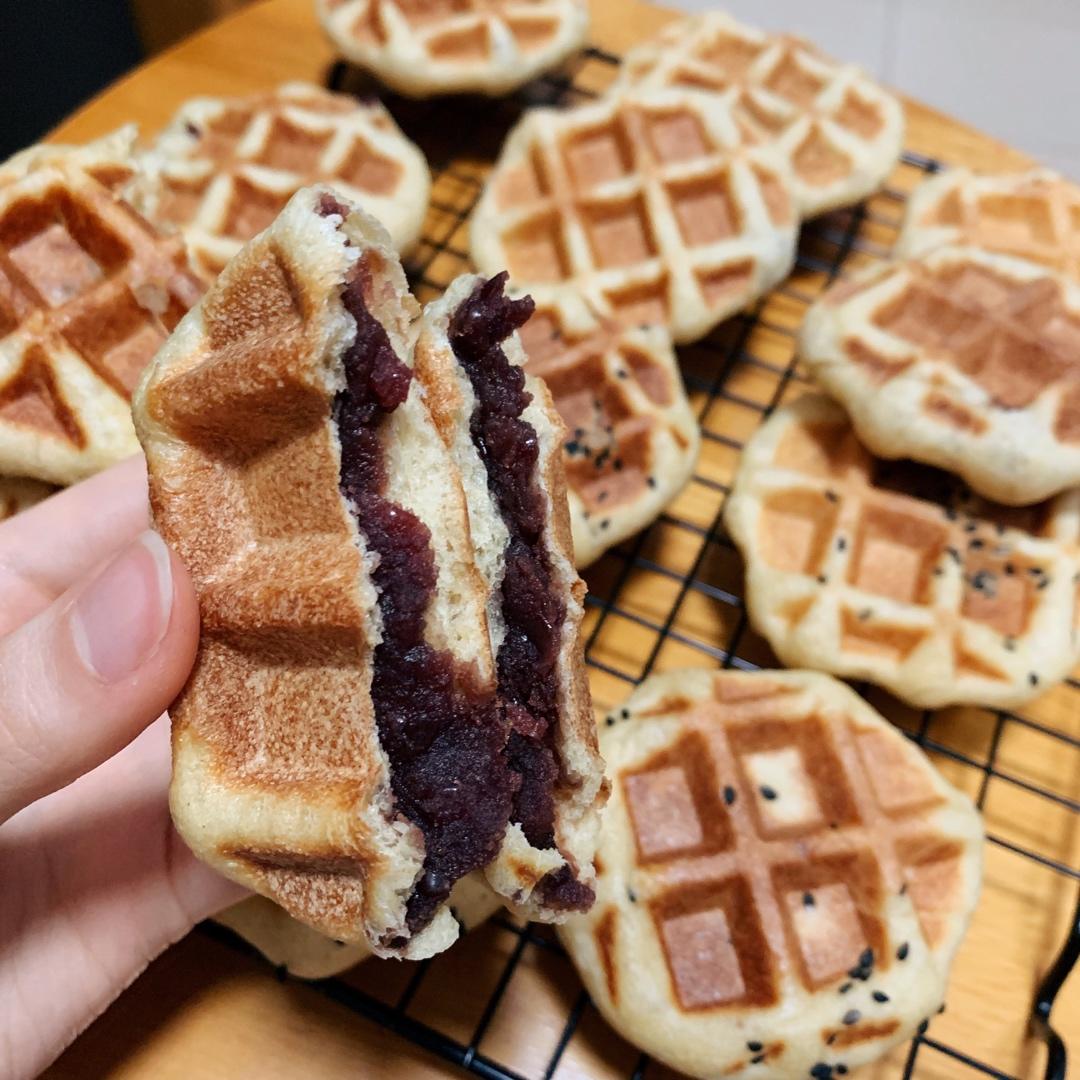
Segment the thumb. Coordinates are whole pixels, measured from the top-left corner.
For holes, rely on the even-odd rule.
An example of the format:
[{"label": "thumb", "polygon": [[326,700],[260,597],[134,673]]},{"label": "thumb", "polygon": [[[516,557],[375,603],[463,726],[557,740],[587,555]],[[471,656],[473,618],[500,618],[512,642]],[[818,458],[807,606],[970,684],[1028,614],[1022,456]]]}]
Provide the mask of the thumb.
[{"label": "thumb", "polygon": [[0,823],[34,800],[61,787],[115,754],[163,711],[182,686],[194,661],[198,632],[198,606],[186,569],[155,532],[144,532],[101,569],[76,584],[40,614],[0,640]]}]

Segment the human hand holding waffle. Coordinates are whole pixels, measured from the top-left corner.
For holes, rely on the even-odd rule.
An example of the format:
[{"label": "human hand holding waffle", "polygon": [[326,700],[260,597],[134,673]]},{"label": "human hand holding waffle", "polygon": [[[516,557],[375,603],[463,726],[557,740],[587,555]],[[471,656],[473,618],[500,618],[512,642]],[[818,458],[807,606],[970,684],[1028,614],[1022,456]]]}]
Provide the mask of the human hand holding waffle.
[{"label": "human hand holding waffle", "polygon": [[[199,852],[347,944],[302,927],[261,896],[227,919],[293,973],[324,975],[373,951],[422,957],[501,904],[495,888],[521,913],[549,918],[588,902],[581,855],[592,845],[595,756],[581,736],[580,666],[558,648],[540,649],[550,664],[515,675],[516,635],[570,644],[581,595],[568,556],[582,566],[653,519],[692,473],[699,437],[671,343],[756,300],[775,269],[756,261],[790,208],[780,239],[793,244],[796,217],[874,188],[897,133],[893,101],[807,47],[720,22],[670,35],[667,51],[639,58],[633,92],[574,117],[516,174],[525,186],[517,266],[534,257],[590,284],[590,300],[553,286],[530,319],[519,288],[505,301],[494,282],[462,278],[417,321],[384,242],[358,224],[336,191],[324,207],[275,215],[302,175],[299,159],[337,169],[331,126],[262,102],[231,132],[220,102],[195,112],[184,141],[226,135],[230,153],[201,174],[176,224],[210,251],[225,207],[249,234],[269,226],[233,263],[163,356],[139,406],[156,476],[155,514],[191,560],[204,605],[204,657],[177,710],[177,815]],[[669,726],[717,727],[709,767],[730,781],[702,797],[698,770],[653,742],[653,711],[623,737],[651,769],[615,768],[615,784],[647,789],[645,800],[626,799],[634,829],[608,827],[599,836],[601,906],[566,923],[566,941],[592,925],[573,957],[611,1022],[664,1059],[705,1077],[738,1065],[762,1076],[840,1075],[920,1024],[940,996],[951,952],[973,905],[974,814],[949,796],[914,750],[906,760],[836,688],[818,694],[819,715],[798,718],[832,746],[830,781],[855,793],[840,822],[825,821],[837,804],[795,724],[770,742],[763,729],[789,718],[776,694],[750,705],[719,687],[714,695],[662,695]],[[1014,682],[1045,685],[1068,660],[1067,551],[1045,557],[1066,514],[995,541],[996,550],[940,565],[917,535],[880,588],[918,592],[915,606],[936,608],[947,592],[960,606],[925,633],[945,642],[976,699],[1004,701]],[[826,571],[872,592],[882,533],[870,480],[850,473],[832,540],[854,543],[846,559],[817,551],[815,522],[745,544],[754,559],[808,532]],[[456,843],[453,824],[480,818],[429,781],[448,759],[419,746],[404,696],[436,702],[445,743],[471,756],[462,780],[502,799],[478,855]],[[490,687],[511,716],[516,792],[467,723],[487,724]],[[673,1048],[633,1017],[637,1004],[621,969],[648,954],[656,1023],[681,1025],[684,1046]],[[748,872],[752,849],[779,861],[802,843],[816,846],[796,902],[780,888],[791,874],[779,864],[772,886]],[[519,411],[505,371],[485,388],[487,358],[497,351],[550,384]],[[521,423],[532,429],[539,466],[531,499],[499,478],[519,471]],[[852,839],[869,849],[846,900],[828,847]],[[359,830],[343,805],[413,832],[413,844]],[[577,764],[577,777],[548,801],[546,791],[545,753]],[[334,218],[361,268],[354,279],[315,217]],[[822,1023],[820,1037],[781,1018],[796,998]],[[720,946],[724,922],[757,944],[757,959]],[[585,209],[568,210],[559,170],[572,172]],[[755,973],[802,963],[810,976],[754,981]],[[940,800],[964,827],[933,839]],[[339,690],[359,680],[359,712],[338,711]],[[612,865],[641,881],[623,896],[612,891]],[[976,513],[965,503],[941,528],[959,532]],[[397,695],[403,649],[420,661]],[[906,790],[892,791],[881,775],[900,762]],[[654,840],[666,832],[687,841],[656,856]],[[692,961],[698,945],[711,956],[713,982]],[[886,603],[867,623],[878,632],[894,613]],[[12,484],[12,507],[42,492]],[[536,580],[542,548],[554,590]],[[544,743],[555,715],[569,737]],[[561,509],[560,440],[570,516]],[[736,1012],[752,1036],[732,1042]],[[912,697],[904,672],[887,684]],[[899,501],[913,519],[935,512]],[[1006,604],[1017,585],[1025,604]]]},{"label": "human hand holding waffle", "polygon": [[145,468],[134,458],[0,525],[0,881],[0,1072],[7,1077],[35,1076],[155,957],[199,921],[239,896],[240,890],[195,859],[174,830],[167,807],[170,760],[168,719],[162,714],[191,671],[198,635],[198,601],[182,563],[148,527]]}]

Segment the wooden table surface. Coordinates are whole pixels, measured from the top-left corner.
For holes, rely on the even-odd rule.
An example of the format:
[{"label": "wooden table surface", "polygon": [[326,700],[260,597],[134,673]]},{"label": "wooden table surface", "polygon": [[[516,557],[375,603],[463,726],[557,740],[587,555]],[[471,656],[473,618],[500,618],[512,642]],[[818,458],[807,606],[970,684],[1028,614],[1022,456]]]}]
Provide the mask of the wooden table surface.
[{"label": "wooden table surface", "polygon": [[[1046,693],[1022,714],[1040,726],[1002,725],[984,710],[950,710],[933,718],[932,736],[946,750],[934,758],[953,782],[975,794],[986,783],[984,810],[989,831],[1005,842],[988,845],[985,894],[954,971],[947,1013],[935,1020],[914,1071],[921,1078],[977,1076],[939,1046],[953,1047],[1014,1076],[1042,1076],[1043,1052],[1026,1034],[1026,1014],[1034,988],[1061,942],[1076,893],[1076,882],[1009,849],[1016,844],[1071,867],[1080,866],[1080,818],[1065,805],[1080,798],[1080,715],[1074,690]],[[157,961],[47,1074],[53,1078],[105,1076],[123,1078],[417,1077],[457,1075],[452,1068],[296,981],[278,982],[266,966],[196,932]],[[84,141],[134,119],[151,136],[190,95],[240,94],[295,78],[323,81],[336,56],[316,25],[312,0],[267,0],[252,6],[152,60],[92,101],[53,132],[57,140]],[[531,946],[520,959],[479,1050],[528,1076],[541,1075],[581,989],[566,959]],[[518,938],[506,929],[489,925],[435,961],[407,1012],[466,1044]],[[706,597],[641,572],[625,583],[619,606],[638,619],[608,619],[592,655],[629,670],[657,639],[642,626],[672,617],[686,639],[722,648],[731,640],[731,617]],[[661,565],[739,591],[738,568],[730,553],[699,551],[720,505],[718,491],[730,476],[737,455],[709,439],[698,471],[709,483],[693,483],[675,503],[674,518],[690,527],[662,524],[652,531],[645,554]],[[1023,167],[1024,154],[909,101],[907,147],[926,156],[988,170]],[[799,382],[736,365],[728,379],[739,395],[714,402],[692,395],[710,429],[744,439],[761,417],[737,401],[776,401],[798,391]],[[627,1077],[637,1054],[612,1035],[589,1006],[560,1060],[556,1077]],[[616,53],[658,28],[672,14],[633,0],[593,0],[593,43]],[[396,1000],[412,973],[409,964],[364,963],[349,979],[387,1003]],[[1077,976],[1060,997],[1054,1020],[1075,1055],[1080,1055],[1080,980]],[[755,330],[752,347],[783,370],[790,358],[790,336],[774,340]],[[703,662],[701,652],[668,640],[655,659],[657,668]],[[626,692],[626,683],[600,675],[592,683],[598,707],[607,709]],[[871,237],[886,246],[895,232],[896,196],[879,217],[871,212]],[[802,309],[780,295],[768,307],[773,323],[795,322]],[[587,576],[594,593],[609,587],[619,564],[605,559]],[[860,1076],[893,1077],[900,1075],[906,1048]],[[910,728],[919,718],[879,695],[873,699],[895,721]],[[462,235],[452,221],[443,239],[460,248]],[[919,179],[910,167],[897,181],[902,190]],[[995,754],[992,781],[976,766]],[[1052,791],[1057,801],[1032,795],[1024,784]],[[822,286],[805,274],[798,287],[813,292]],[[1054,741],[1046,732],[1062,732],[1070,741]],[[646,1075],[657,1080],[663,1071],[652,1065]],[[750,635],[748,648],[767,654]]]}]

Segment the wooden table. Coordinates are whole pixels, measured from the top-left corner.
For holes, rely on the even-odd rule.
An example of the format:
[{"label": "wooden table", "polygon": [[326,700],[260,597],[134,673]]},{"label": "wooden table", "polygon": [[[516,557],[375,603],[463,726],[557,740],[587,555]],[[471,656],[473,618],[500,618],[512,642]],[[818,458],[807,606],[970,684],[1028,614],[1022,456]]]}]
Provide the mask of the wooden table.
[{"label": "wooden table", "polygon": [[[938,1078],[977,1075],[933,1044],[957,1048],[1013,1076],[1041,1077],[1043,1052],[1024,1032],[1033,989],[1061,942],[1076,893],[1075,881],[1009,849],[1014,844],[1071,867],[1080,866],[1080,818],[1061,803],[1080,796],[1080,717],[1075,690],[1059,689],[1043,696],[1022,714],[1028,721],[1002,723],[983,710],[953,709],[934,717],[929,733],[943,750],[934,757],[950,779],[973,794],[983,793],[988,829],[1003,842],[987,846],[987,883],[982,903],[954,971],[947,1014],[936,1019],[916,1061],[916,1076]],[[452,1068],[296,981],[276,981],[266,966],[196,932],[156,962],[48,1073],[51,1078],[101,1076],[132,1078],[419,1077],[456,1074]],[[316,24],[312,0],[266,0],[164,53],[104,92],[56,130],[57,140],[84,141],[134,119],[150,135],[192,94],[240,94],[293,78],[323,81],[335,57]],[[667,640],[654,658],[658,669],[703,661],[701,648],[721,649],[731,642],[735,617],[707,595],[680,587],[679,580],[635,570],[620,592],[620,612],[600,628],[592,656],[631,673],[658,641],[653,627],[670,617],[685,641]],[[581,1004],[580,987],[565,957],[532,945],[522,954],[481,1042],[480,1052],[529,1076],[542,1075],[569,1013]],[[737,454],[720,440],[707,440],[698,475],[650,535],[643,554],[667,569],[740,593],[738,561],[709,534]],[[804,308],[790,298],[820,289],[822,275],[796,274],[792,291],[769,300],[767,321],[790,332],[781,335],[759,326],[746,346],[767,365],[733,365],[722,399],[692,394],[709,430],[742,441],[760,420],[760,406],[802,391],[801,379],[776,376],[790,365],[792,328]],[[407,1012],[466,1045],[518,939],[511,930],[489,925],[433,963]],[[1024,155],[916,103],[908,103],[908,148],[924,155],[987,170],[1024,166]],[[557,1078],[625,1076],[632,1073],[637,1054],[609,1032],[591,1007],[586,1007],[558,1065]],[[594,44],[618,53],[672,16],[635,0],[594,0]],[[444,209],[461,195],[439,179],[428,229],[449,245],[451,254],[429,255],[421,292],[431,294],[459,267],[464,228]],[[397,1000],[414,971],[409,965],[370,961],[350,975],[350,982],[389,1004]],[[1077,976],[1059,999],[1054,1020],[1075,1055],[1080,1055],[1080,980]],[[874,199],[864,233],[884,252],[893,235],[900,208],[893,194]],[[598,672],[593,685],[598,708],[610,708],[626,691],[626,682]],[[623,563],[609,557],[587,575],[594,594],[605,595]],[[901,726],[915,726],[920,717],[877,694],[873,701]],[[861,1076],[894,1077],[901,1073],[906,1048]],[[764,644],[745,634],[742,655],[768,662]],[[901,192],[920,177],[909,166],[894,181]],[[1057,796],[1057,800],[1030,794],[1031,785]],[[463,167],[482,171],[484,162],[476,158]],[[993,756],[993,778],[980,768]],[[684,356],[684,367],[703,362]]]}]

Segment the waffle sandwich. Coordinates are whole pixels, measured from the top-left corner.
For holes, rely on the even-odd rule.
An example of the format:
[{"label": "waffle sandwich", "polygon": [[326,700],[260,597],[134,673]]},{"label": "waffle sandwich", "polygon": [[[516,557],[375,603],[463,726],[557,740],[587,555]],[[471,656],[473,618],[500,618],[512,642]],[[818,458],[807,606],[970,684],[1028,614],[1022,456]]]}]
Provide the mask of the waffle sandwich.
[{"label": "waffle sandwich", "polygon": [[316,0],[319,16],[327,35],[344,56],[401,94],[416,98],[468,92],[496,96],[506,94],[557,65],[584,44],[590,23],[586,0],[354,0]]},{"label": "waffle sandwich", "polygon": [[543,307],[567,294],[581,294],[602,315],[626,325],[653,323],[667,326],[678,344],[695,340],[783,279],[794,261],[798,219],[791,200],[786,163],[774,146],[747,148],[728,101],[696,90],[662,89],[629,92],[568,110],[538,109],[529,110],[509,135],[471,219],[471,256],[480,271],[488,275],[507,269],[514,287],[528,290]]},{"label": "waffle sandwich", "polygon": [[429,201],[430,173],[421,151],[401,131],[387,110],[376,100],[361,101],[295,81],[260,94],[234,99],[195,98],[183,104],[142,162],[148,179],[137,187],[140,208],[161,228],[182,231],[190,250],[193,267],[211,280],[246,241],[267,227],[298,188],[321,181],[331,184],[381,220],[398,251],[407,251],[418,239]]},{"label": "waffle sandwich", "polygon": [[746,560],[746,596],[751,621],[786,665],[808,667],[878,683],[915,706],[929,708],[962,703],[1009,707],[1024,703],[1064,677],[1080,657],[1077,634],[1078,541],[1080,537],[1080,490],[1031,508],[1012,509],[973,498],[955,479],[928,467],[874,460],[861,445],[841,408],[823,396],[809,396],[776,410],[748,442],[724,512],[727,529]]},{"label": "waffle sandwich", "polygon": [[1051,171],[1043,169],[1010,174],[982,175],[958,167],[923,181],[911,194],[895,252],[898,257],[918,256],[944,244],[963,244],[1022,258],[1080,278],[1080,186]]},{"label": "waffle sandwich", "polygon": [[560,927],[560,935],[599,1010],[627,1039],[671,1067],[704,1080],[738,1075],[776,1080],[828,1080],[870,1062],[909,1037],[942,1006],[949,968],[977,900],[981,876],[981,822],[969,799],[941,780],[924,755],[846,686],[826,676],[799,671],[747,673],[687,670],[650,677],[607,722],[600,739],[614,785],[598,859],[597,901],[591,912]]},{"label": "waffle sandwich", "polygon": [[902,149],[904,118],[902,104],[854,65],[837,63],[803,40],[789,35],[772,35],[741,24],[724,13],[710,12],[669,24],[652,40],[627,52],[612,92],[618,93],[628,88],[682,87],[720,93],[731,101],[734,117],[748,144],[776,143],[789,162],[793,195],[800,215],[811,216],[859,201],[880,188],[897,163]]},{"label": "waffle sandwich", "polygon": [[202,283],[188,271],[182,240],[160,236],[118,193],[134,174],[129,155],[132,130],[84,148],[31,147],[0,168],[0,473],[62,485],[78,481],[139,450],[130,418],[129,396],[146,363],[202,292]]},{"label": "waffle sandwich", "polygon": [[[299,191],[275,222],[239,253],[157,356],[140,387],[134,414],[149,466],[151,502],[157,527],[185,560],[200,595],[202,636],[194,674],[174,707],[172,815],[195,854],[332,938],[369,946],[378,954],[423,958],[446,947],[458,933],[446,902],[455,880],[481,869],[506,897],[539,918],[558,919],[591,903],[591,848],[602,781],[577,638],[581,588],[569,565],[557,419],[542,396],[531,400],[502,346],[530,305],[507,306],[496,283],[470,289],[432,318],[448,320],[451,356],[413,368],[410,345],[416,308],[385,229],[327,188]],[[468,473],[456,463],[464,441],[484,434],[510,472],[503,489],[490,459]],[[510,537],[501,552],[472,539],[501,535]],[[470,412],[462,406],[465,385],[477,388]]]},{"label": "waffle sandwich", "polygon": [[884,264],[830,288],[809,310],[800,331],[799,356],[824,388],[844,405],[862,442],[878,456],[919,460],[957,473],[979,494],[1010,505],[1030,505],[1080,484],[1080,286],[1063,274],[1030,262],[966,247],[939,247],[921,258]]},{"label": "waffle sandwich", "polygon": [[700,446],[700,430],[688,402],[669,334],[662,326],[621,327],[611,319],[597,316],[581,298],[567,293],[557,301],[536,309],[519,333],[527,356],[527,371],[546,382],[567,431],[563,453],[576,563],[579,569],[589,565],[608,549],[650,524],[685,485],[692,474]]}]

